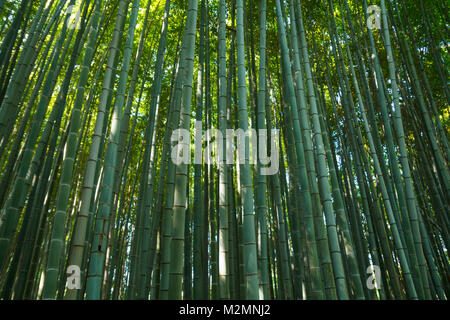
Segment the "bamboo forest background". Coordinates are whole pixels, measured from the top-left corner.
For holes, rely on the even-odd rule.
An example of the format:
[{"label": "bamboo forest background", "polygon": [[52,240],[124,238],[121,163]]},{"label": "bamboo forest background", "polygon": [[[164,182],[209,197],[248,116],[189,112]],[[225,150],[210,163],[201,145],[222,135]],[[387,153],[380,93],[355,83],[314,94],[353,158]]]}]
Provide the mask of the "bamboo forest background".
[{"label": "bamboo forest background", "polygon": [[[449,242],[450,187],[448,129],[450,120],[449,57],[449,3],[441,0],[216,0],[0,0],[0,294],[2,299],[447,299],[450,293]],[[174,129],[187,128],[195,137],[194,122],[201,121],[203,132],[213,127],[223,133],[228,129],[279,129],[275,136],[280,168],[275,175],[263,175],[263,160],[252,163],[175,163],[171,159]],[[201,149],[216,138],[206,133]],[[184,140],[193,156],[197,147]]]}]

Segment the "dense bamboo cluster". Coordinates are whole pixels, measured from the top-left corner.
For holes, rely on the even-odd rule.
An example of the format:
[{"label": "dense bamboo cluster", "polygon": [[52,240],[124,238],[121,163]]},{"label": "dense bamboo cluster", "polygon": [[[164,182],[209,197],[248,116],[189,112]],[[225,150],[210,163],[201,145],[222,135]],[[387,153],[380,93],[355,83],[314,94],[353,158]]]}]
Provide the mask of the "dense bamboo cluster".
[{"label": "dense bamboo cluster", "polygon": [[[0,0],[0,299],[371,299],[447,299],[450,294],[450,183],[448,129],[450,118],[448,2],[432,0],[216,0],[157,1],[141,0]],[[245,136],[243,147],[227,136],[230,128],[243,133],[254,128],[260,140]],[[273,163],[267,163],[260,150],[267,150]],[[180,129],[188,130],[190,137],[178,135]],[[176,162],[174,156],[186,157],[188,162]],[[270,165],[276,164],[276,172],[267,173]]]}]

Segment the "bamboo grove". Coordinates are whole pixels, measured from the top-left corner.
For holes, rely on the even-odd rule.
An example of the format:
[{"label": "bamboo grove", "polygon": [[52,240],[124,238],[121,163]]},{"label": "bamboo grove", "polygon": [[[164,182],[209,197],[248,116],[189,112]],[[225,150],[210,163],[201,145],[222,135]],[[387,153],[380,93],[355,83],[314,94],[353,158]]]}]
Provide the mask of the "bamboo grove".
[{"label": "bamboo grove", "polygon": [[[447,134],[450,121],[449,56],[449,3],[439,0],[185,0],[0,0],[0,295],[3,300],[16,299],[341,299],[448,299],[450,292],[450,216],[450,151]],[[257,151],[275,143],[269,154],[279,161],[276,174],[264,174],[268,163],[258,155],[250,162],[250,148],[239,149],[225,140],[228,129],[269,133],[257,142]],[[189,161],[200,154],[200,161],[174,162],[172,155],[178,142],[185,147]],[[224,153],[227,161],[208,161],[203,151],[214,141],[209,157]],[[172,137],[178,128],[193,133],[181,142]],[[239,154],[244,162],[228,162]]]}]

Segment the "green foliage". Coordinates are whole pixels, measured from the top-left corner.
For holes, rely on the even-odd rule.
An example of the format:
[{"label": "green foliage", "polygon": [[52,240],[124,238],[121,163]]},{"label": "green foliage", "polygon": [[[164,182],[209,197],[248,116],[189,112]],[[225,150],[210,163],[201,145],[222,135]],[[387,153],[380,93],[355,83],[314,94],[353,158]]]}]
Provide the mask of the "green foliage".
[{"label": "green foliage", "polygon": [[[450,189],[448,128],[450,123],[448,16],[449,3],[430,0],[305,0],[169,1],[131,0],[111,1],[20,0],[0,2],[0,290],[2,299],[323,299],[447,299],[449,295]],[[203,133],[208,129],[279,129],[279,172],[264,177],[260,157],[256,163],[173,164],[171,156],[173,129],[184,128],[192,133],[188,150],[193,150],[195,120],[202,122]],[[369,5],[379,5],[381,29],[368,29]],[[377,266],[376,289],[370,286],[368,267]],[[81,267],[79,283],[70,272],[71,266]],[[236,157],[238,150],[233,145],[229,151]],[[205,151],[208,140],[200,144]]]}]

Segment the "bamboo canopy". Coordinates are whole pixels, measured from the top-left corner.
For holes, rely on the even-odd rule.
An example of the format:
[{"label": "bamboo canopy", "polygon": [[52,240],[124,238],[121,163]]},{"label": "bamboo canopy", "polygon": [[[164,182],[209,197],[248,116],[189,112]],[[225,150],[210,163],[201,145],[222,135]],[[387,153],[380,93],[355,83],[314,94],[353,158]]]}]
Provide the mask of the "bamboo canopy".
[{"label": "bamboo canopy", "polygon": [[93,300],[238,299],[263,300],[447,300],[450,294],[450,149],[448,139],[450,120],[450,96],[449,3],[435,0],[185,0],[0,0],[0,300]]}]

